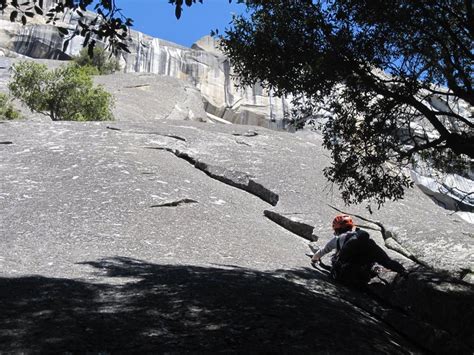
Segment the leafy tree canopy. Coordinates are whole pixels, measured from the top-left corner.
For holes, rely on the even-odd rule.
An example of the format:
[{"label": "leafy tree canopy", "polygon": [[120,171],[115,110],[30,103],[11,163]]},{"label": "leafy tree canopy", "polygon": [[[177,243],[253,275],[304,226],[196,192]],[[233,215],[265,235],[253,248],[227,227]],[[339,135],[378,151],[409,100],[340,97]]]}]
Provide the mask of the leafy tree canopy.
[{"label": "leafy tree canopy", "polygon": [[80,51],[79,55],[73,58],[74,63],[80,66],[88,66],[93,67],[97,69],[97,73],[101,75],[111,74],[121,69],[119,62],[116,58],[104,49],[104,48],[96,46],[93,50],[93,57],[89,56],[88,52],[86,48],[84,48]]},{"label": "leafy tree canopy", "polygon": [[90,121],[94,120],[101,121],[114,119],[111,110],[114,98],[100,87],[94,87],[90,73],[97,73],[97,69],[92,67],[80,67],[76,65],[63,66],[50,72],[45,65],[29,61],[25,61],[14,65],[12,79],[8,86],[11,94],[22,102],[33,111],[49,115],[53,121],[60,120]]},{"label": "leafy tree canopy", "polygon": [[260,82],[280,95],[290,95],[295,98],[296,110],[303,122],[323,109],[330,114],[319,122],[322,126],[324,145],[332,152],[333,164],[325,170],[325,176],[342,187],[343,199],[349,203],[371,200],[381,204],[388,199],[398,199],[412,183],[404,168],[425,162],[445,172],[459,172],[471,168],[474,155],[474,121],[469,107],[474,105],[473,77],[474,41],[473,5],[471,1],[351,0],[343,1],[248,0],[249,16],[238,16],[222,38],[222,48],[231,60],[235,72],[244,86]]}]

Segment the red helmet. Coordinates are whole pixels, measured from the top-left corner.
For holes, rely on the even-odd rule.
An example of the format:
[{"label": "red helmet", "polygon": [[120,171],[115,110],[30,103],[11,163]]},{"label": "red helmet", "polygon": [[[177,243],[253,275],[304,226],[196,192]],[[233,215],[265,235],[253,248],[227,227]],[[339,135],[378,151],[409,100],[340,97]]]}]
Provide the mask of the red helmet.
[{"label": "red helmet", "polygon": [[351,229],[354,227],[354,223],[350,215],[342,214],[336,216],[333,221],[333,225],[332,225],[334,230],[347,229]]}]

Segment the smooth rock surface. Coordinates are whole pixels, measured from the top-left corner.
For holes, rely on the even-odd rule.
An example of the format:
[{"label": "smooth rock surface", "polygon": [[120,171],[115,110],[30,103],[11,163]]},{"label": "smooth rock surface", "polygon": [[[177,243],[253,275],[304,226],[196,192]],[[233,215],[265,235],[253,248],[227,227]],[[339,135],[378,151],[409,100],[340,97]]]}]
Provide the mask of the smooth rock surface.
[{"label": "smooth rock surface", "polygon": [[[113,112],[115,120],[123,120],[137,122],[145,122],[160,119],[166,119],[191,120],[205,122],[210,121],[204,109],[203,99],[198,89],[186,82],[171,77],[142,73],[117,73],[112,75],[94,76],[95,83],[103,87],[114,96],[114,103]],[[12,65],[19,62],[33,59],[29,58],[16,58],[0,57],[0,92],[8,93],[7,85],[10,80]],[[15,106],[25,118],[43,121],[50,120],[48,116],[38,113],[34,113],[19,102],[14,101]],[[34,61],[45,65],[50,69],[55,69],[62,65],[67,65],[68,62],[52,60],[41,60],[35,59]]]},{"label": "smooth rock surface", "polygon": [[[216,166],[221,169],[220,175],[231,177],[238,173],[242,179],[252,180],[255,186],[263,184],[262,197],[270,191],[279,196],[276,203],[269,202],[268,210],[301,224],[305,223],[314,227],[313,233],[323,242],[331,236],[330,222],[335,213],[339,210],[361,217],[360,224],[380,232],[382,228],[424,264],[456,273],[466,269],[472,269],[474,259],[472,238],[469,233],[472,229],[472,225],[431,203],[428,197],[417,189],[408,190],[405,198],[398,202],[391,202],[379,210],[375,209],[373,214],[369,214],[364,205],[346,208],[339,197],[339,192],[331,187],[324,178],[321,169],[329,164],[328,153],[321,148],[321,137],[310,132],[293,135],[260,129],[250,129],[257,134],[248,135],[237,133],[237,130],[249,130],[249,128],[234,126],[226,128],[219,125],[199,129],[200,134],[196,136],[190,133],[185,142],[176,141],[172,147],[165,146],[179,155],[186,155],[211,169]],[[194,132],[197,128],[182,127],[181,135],[187,136],[185,132]],[[123,130],[134,129],[119,125]],[[230,133],[220,132],[229,129]]]},{"label": "smooth rock surface", "polygon": [[[268,210],[285,219],[312,227],[321,244],[329,237],[330,221],[336,212],[329,204],[342,208],[337,197],[328,197],[326,184],[322,183],[320,167],[327,161],[315,135],[295,135],[237,125],[228,126],[186,121],[157,120],[152,122],[50,123],[20,122],[0,123],[0,140],[12,143],[0,146],[0,171],[2,178],[0,201],[1,324],[0,339],[6,351],[102,351],[174,349],[181,351],[248,351],[258,342],[258,351],[271,352],[283,346],[290,351],[357,352],[382,352],[395,353],[432,351],[470,353],[474,342],[466,326],[472,319],[473,286],[452,277],[472,261],[472,242],[456,245],[457,250],[443,255],[447,262],[436,265],[448,274],[432,273],[393,251],[385,249],[412,271],[406,281],[387,274],[391,287],[375,282],[370,292],[386,301],[375,303],[371,297],[334,284],[324,272],[308,268],[307,241],[264,216]],[[355,210],[370,220],[387,216],[381,223],[406,230],[411,242],[426,253],[437,246],[464,240],[449,228],[463,229],[464,224],[425,206],[422,193],[415,190],[412,196],[373,217]],[[426,214],[448,223],[437,230],[431,245],[426,242]],[[382,245],[380,226],[358,219]],[[432,261],[399,237],[400,242],[428,265]],[[411,223],[404,220],[403,210],[409,210]],[[427,312],[442,303],[443,311]]]},{"label": "smooth rock surface", "polygon": [[101,85],[109,92],[114,95],[116,103],[113,112],[116,120],[121,120],[143,122],[161,119],[178,120],[189,120],[205,122],[209,120],[205,111],[201,94],[194,86],[180,80],[171,77],[161,76],[155,74],[119,73],[119,74],[99,76],[95,77],[95,83]]}]

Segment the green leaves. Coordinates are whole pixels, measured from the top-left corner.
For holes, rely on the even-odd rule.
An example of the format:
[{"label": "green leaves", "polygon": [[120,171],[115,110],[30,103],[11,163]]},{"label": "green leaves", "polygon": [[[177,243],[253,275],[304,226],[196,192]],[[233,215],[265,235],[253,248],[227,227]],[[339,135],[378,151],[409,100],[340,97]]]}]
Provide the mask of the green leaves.
[{"label": "green leaves", "polygon": [[81,67],[88,66],[92,67],[97,68],[97,74],[103,75],[110,74],[120,70],[120,65],[118,61],[112,54],[108,52],[103,48],[94,46],[91,53],[89,53],[89,50],[84,48],[79,54],[78,56],[73,58],[74,63]]},{"label": "green leaves", "polygon": [[34,111],[49,115],[52,120],[75,120],[82,121],[99,120],[113,120],[111,109],[113,105],[113,96],[106,92],[100,87],[95,87],[90,76],[98,71],[89,67],[81,67],[74,65],[63,66],[50,72],[46,66],[32,62],[21,62],[13,66],[13,76],[8,88],[12,95]]},{"label": "green leaves", "polygon": [[32,110],[37,112],[41,112],[45,110],[45,107],[43,97],[43,90],[48,79],[47,67],[41,64],[37,64],[30,62],[21,62],[13,66],[13,76],[11,81],[8,85],[11,95],[21,101]]},{"label": "green leaves", "polygon": [[[463,173],[474,155],[474,123],[457,104],[474,104],[472,89],[473,33],[468,30],[473,22],[466,2],[433,1],[429,2],[393,1],[389,7],[382,1],[357,0],[330,1],[253,0],[246,3],[252,9],[250,16],[236,16],[231,27],[221,38],[221,47],[233,64],[233,70],[242,85],[252,85],[258,83],[280,95],[290,95],[297,99],[293,121],[297,127],[309,121],[322,128],[325,147],[330,150],[334,164],[325,170],[326,177],[340,187],[345,203],[358,203],[369,200],[380,206],[387,200],[402,198],[406,188],[413,185],[405,170],[412,167],[411,162],[421,160],[444,171]],[[435,105],[427,101],[431,97],[443,102]]]},{"label": "green leaves", "polygon": [[0,93],[0,120],[15,120],[20,119],[21,116],[19,112],[15,109],[11,103],[10,99],[6,94]]}]

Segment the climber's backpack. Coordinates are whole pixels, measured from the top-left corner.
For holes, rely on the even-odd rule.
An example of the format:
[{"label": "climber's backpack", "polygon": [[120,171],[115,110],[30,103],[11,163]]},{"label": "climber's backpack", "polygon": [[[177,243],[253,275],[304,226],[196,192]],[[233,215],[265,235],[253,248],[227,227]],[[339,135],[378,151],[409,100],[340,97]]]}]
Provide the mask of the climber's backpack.
[{"label": "climber's backpack", "polygon": [[341,246],[341,238],[338,237],[336,253],[332,259],[331,276],[337,281],[350,285],[357,285],[366,284],[370,279],[370,265],[358,261],[365,259],[361,254],[365,252],[365,247],[370,237],[367,232],[359,229],[345,233],[344,243]]}]

